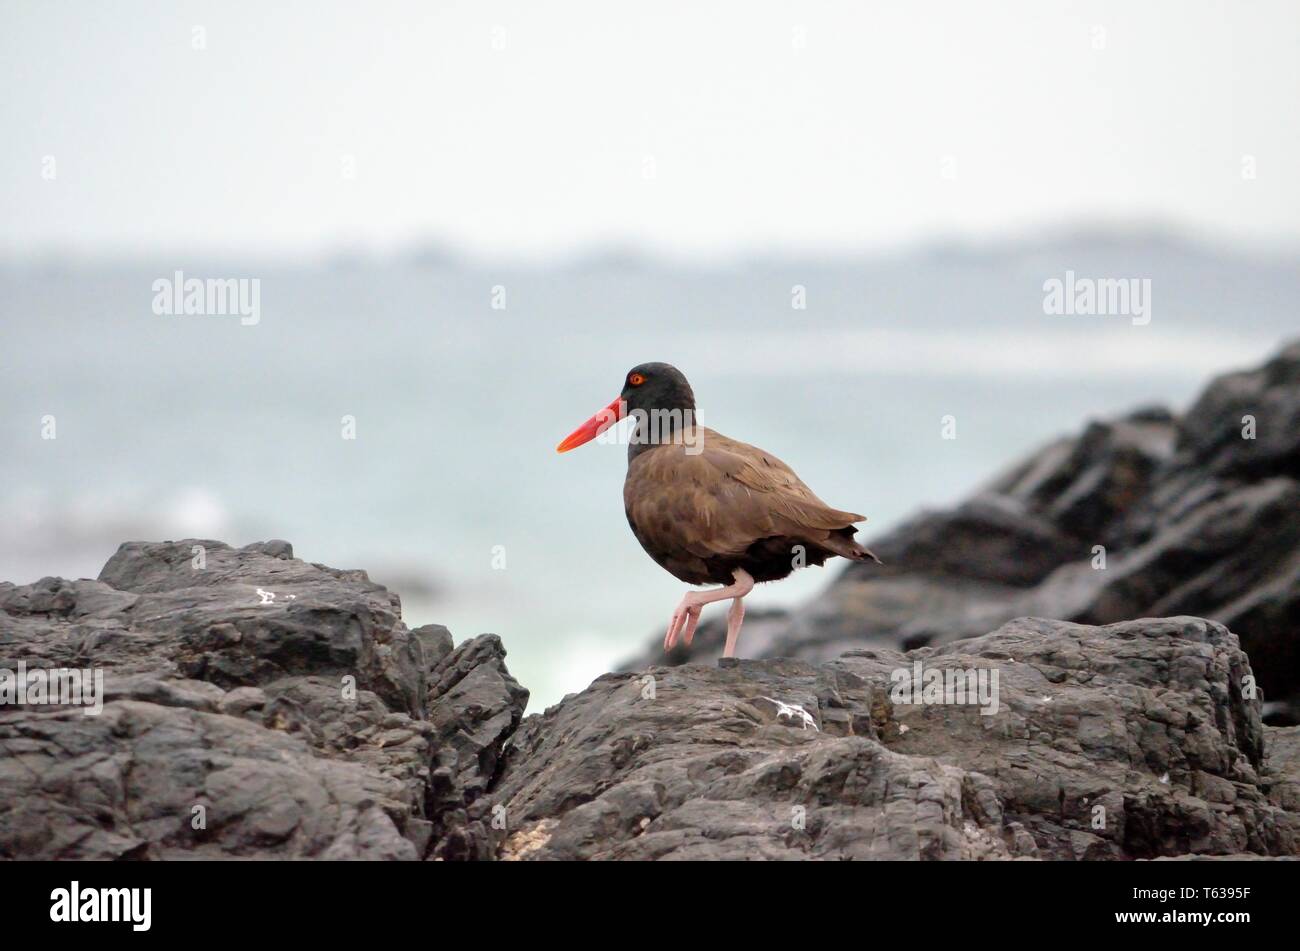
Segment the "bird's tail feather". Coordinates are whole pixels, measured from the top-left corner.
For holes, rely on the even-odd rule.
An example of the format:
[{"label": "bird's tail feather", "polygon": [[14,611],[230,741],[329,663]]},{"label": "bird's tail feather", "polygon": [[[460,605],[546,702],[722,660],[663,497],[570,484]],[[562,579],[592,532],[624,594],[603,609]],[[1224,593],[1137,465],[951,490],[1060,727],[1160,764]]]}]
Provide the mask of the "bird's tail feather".
[{"label": "bird's tail feather", "polygon": [[836,554],[854,561],[873,561],[878,564],[884,564],[873,552],[852,538],[852,528],[845,530],[848,534],[842,534],[835,532],[830,533],[828,538],[818,543],[823,547]]}]

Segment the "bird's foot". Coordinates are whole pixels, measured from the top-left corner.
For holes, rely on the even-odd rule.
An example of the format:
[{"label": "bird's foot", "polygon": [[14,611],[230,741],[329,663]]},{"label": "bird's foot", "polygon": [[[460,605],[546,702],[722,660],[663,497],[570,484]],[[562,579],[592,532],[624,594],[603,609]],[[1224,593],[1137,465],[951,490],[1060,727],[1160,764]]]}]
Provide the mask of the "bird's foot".
[{"label": "bird's foot", "polygon": [[701,615],[703,605],[695,592],[688,592],[675,608],[669,623],[664,642],[664,650],[670,652],[680,638],[684,646],[690,646]]}]

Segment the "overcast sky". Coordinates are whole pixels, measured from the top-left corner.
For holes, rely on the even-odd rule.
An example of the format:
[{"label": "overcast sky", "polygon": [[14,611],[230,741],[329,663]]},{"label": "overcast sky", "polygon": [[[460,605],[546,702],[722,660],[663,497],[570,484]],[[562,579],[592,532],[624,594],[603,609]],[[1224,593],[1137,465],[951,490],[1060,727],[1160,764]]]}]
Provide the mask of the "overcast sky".
[{"label": "overcast sky", "polygon": [[0,253],[238,250],[294,254],[344,247],[389,248],[428,239],[482,253],[549,254],[618,242],[676,254],[729,254],[753,249],[844,250],[896,245],[939,236],[1001,235],[1086,222],[1168,222],[1222,241],[1295,244],[1300,234],[1300,4],[1294,2],[1075,2],[707,3],[57,2],[0,0]]}]

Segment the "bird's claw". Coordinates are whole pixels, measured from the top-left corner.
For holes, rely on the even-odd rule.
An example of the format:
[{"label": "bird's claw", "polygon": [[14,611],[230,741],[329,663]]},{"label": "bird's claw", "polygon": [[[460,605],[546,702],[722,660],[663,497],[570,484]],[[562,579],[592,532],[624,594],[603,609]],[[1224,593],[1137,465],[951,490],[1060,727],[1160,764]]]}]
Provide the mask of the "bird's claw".
[{"label": "bird's claw", "polygon": [[674,611],[670,621],[664,641],[664,651],[670,651],[680,638],[685,646],[690,646],[702,611],[702,606],[683,600]]}]

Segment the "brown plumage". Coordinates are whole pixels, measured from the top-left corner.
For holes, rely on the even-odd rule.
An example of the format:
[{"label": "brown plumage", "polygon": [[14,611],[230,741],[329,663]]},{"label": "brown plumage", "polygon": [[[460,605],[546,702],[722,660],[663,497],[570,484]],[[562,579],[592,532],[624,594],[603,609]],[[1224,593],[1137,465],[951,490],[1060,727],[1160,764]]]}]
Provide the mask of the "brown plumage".
[{"label": "brown plumage", "polygon": [[624,486],[625,511],[631,528],[644,549],[665,569],[687,584],[731,584],[735,569],[742,568],[758,582],[782,579],[802,564],[820,565],[835,555],[861,561],[876,557],[853,539],[854,524],[865,521],[865,516],[827,506],[783,461],[759,448],[699,426],[699,431],[680,433],[672,442],[656,445],[636,455],[629,464]]},{"label": "brown plumage", "polygon": [[717,583],[724,587],[704,592],[688,591],[673,613],[665,638],[665,649],[671,649],[680,638],[689,647],[704,604],[731,598],[724,656],[733,656],[744,613],[743,600],[755,583],[783,578],[806,564],[820,565],[835,555],[859,561],[879,559],[854,540],[854,524],[865,520],[865,516],[832,508],[816,496],[788,465],[765,451],[696,424],[694,395],[683,374],[668,364],[648,362],[628,372],[621,395],[559,444],[560,453],[583,444],[628,414],[637,419],[628,448],[628,469],[624,486],[625,509],[630,526],[644,549],[667,571],[691,585]]}]

